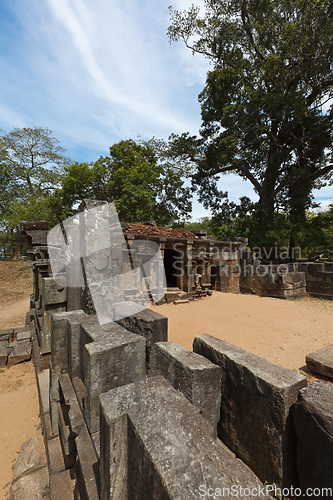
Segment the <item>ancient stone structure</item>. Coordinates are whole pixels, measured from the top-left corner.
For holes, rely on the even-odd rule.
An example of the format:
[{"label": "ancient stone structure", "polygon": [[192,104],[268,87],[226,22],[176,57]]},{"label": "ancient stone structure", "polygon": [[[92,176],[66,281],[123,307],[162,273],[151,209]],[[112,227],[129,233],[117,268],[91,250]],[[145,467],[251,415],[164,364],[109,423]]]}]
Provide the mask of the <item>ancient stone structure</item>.
[{"label": "ancient stone structure", "polygon": [[192,404],[198,408],[200,413],[210,421],[215,433],[217,424],[220,419],[221,395],[221,370],[217,365],[212,363],[207,359],[182,347],[180,344],[168,342],[159,342],[154,344],[150,360],[149,376],[161,374],[176,389],[183,393]]},{"label": "ancient stone structure", "polygon": [[306,273],[306,290],[308,294],[315,297],[319,297],[328,299],[333,300],[333,263],[314,263],[310,262],[300,264],[300,270]]},{"label": "ancient stone structure", "polygon": [[[201,232],[197,234],[163,230],[153,225],[128,225],[124,227],[125,244],[111,249],[108,254],[99,248],[97,261],[72,258],[56,279],[52,273],[45,244],[46,229],[40,229],[39,223],[26,223],[24,231],[38,245],[33,248],[34,290],[26,323],[32,327],[32,340],[52,500],[197,499],[212,491],[216,497],[230,498],[232,490],[240,498],[267,498],[264,481],[286,487],[310,487],[317,484],[317,476],[307,477],[307,468],[302,457],[305,449],[311,454],[311,446],[303,426],[303,413],[308,415],[310,404],[315,422],[324,422],[327,443],[331,442],[330,405],[322,402],[331,396],[330,389],[312,384],[305,388],[306,378],[205,334],[195,339],[193,353],[168,341],[167,318],[141,306],[140,301],[146,293],[151,300],[155,293],[143,270],[152,247],[146,247],[147,238],[157,245],[167,273],[168,293],[192,298],[198,288],[202,291],[214,289],[235,292],[244,287],[250,293],[270,291],[273,295],[288,298],[303,294],[307,276],[306,270],[291,264],[282,279],[278,268],[267,269],[268,281],[261,280],[262,268],[249,279],[240,265],[261,266],[244,248],[244,241],[214,242]],[[99,297],[118,299],[105,305],[113,320],[99,322],[81,262],[112,283],[112,295],[94,282]],[[129,280],[140,278],[145,287],[135,288],[135,281],[117,284],[110,275],[109,265],[121,275],[133,271]],[[89,226],[75,248],[80,256],[82,247],[89,247],[93,227]],[[149,275],[158,274],[160,261],[156,261]],[[313,422],[312,434],[324,439]],[[179,261],[182,274],[172,273]],[[130,261],[126,257],[129,247],[134,249]],[[84,218],[90,203],[81,206]],[[319,448],[314,447],[314,455],[319,462]],[[213,266],[219,269],[214,280]],[[233,266],[238,266],[239,276]]]},{"label": "ancient stone structure", "polygon": [[218,434],[225,444],[252,468],[263,481],[267,481],[271,484],[276,483],[295,484],[296,478],[293,444],[289,415],[291,406],[296,402],[299,391],[307,385],[306,377],[275,364],[209,335],[201,335],[194,338],[193,350],[221,367],[222,371],[222,401],[220,419],[218,426]]}]

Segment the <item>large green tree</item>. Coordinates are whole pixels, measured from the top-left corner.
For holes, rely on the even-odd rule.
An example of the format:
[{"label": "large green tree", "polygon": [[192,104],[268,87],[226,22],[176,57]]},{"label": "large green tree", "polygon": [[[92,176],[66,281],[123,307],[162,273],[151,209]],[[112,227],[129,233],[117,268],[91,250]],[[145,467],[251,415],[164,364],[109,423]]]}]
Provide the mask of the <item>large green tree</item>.
[{"label": "large green tree", "polygon": [[52,198],[52,204],[60,220],[76,212],[78,202],[85,198],[97,199],[114,202],[121,221],[134,222],[141,222],[149,220],[155,220],[157,224],[163,225],[183,222],[192,210],[190,189],[184,186],[180,171],[165,162],[159,160],[160,156],[158,151],[161,146],[160,141],[154,140],[136,142],[132,140],[124,140],[110,147],[110,156],[100,157],[95,163],[75,163],[66,168],[66,174],[62,181],[62,187],[57,190]]},{"label": "large green tree", "polygon": [[213,67],[208,73],[206,85],[199,97],[202,111],[202,121],[200,155],[192,151],[195,138],[183,136],[183,154],[196,164],[194,180],[198,187],[202,201],[209,206],[215,192],[218,202],[223,198],[216,186],[221,175],[232,172],[251,182],[258,196],[264,228],[279,205],[286,211],[294,225],[303,220],[311,199],[312,190],[325,184],[329,179],[333,169],[332,152],[332,135],[333,109],[330,101],[333,97],[333,2],[325,0],[205,0],[203,17],[195,6],[182,13],[171,9],[171,24],[168,30],[169,38],[174,41],[182,40],[193,52],[203,54],[210,59]]},{"label": "large green tree", "polygon": [[58,141],[50,130],[39,127],[32,128],[16,128],[0,137],[0,178],[1,182],[0,191],[0,238],[4,255],[8,250],[11,255],[19,256],[21,252],[23,241],[21,237],[20,225],[23,220],[44,219],[52,221],[52,212],[48,202],[51,194],[59,184],[64,171],[64,167],[70,164],[70,160],[63,155],[64,151],[60,146]]}]

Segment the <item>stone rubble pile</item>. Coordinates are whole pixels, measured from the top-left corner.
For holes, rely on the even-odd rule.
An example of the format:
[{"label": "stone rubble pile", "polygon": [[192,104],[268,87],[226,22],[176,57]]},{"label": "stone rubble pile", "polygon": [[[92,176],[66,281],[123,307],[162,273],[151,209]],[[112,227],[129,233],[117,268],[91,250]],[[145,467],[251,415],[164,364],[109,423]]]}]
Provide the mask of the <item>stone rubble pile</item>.
[{"label": "stone rubble pile", "polygon": [[13,328],[0,330],[0,368],[9,367],[31,359],[31,354],[32,350],[31,343],[31,328],[29,327]]}]

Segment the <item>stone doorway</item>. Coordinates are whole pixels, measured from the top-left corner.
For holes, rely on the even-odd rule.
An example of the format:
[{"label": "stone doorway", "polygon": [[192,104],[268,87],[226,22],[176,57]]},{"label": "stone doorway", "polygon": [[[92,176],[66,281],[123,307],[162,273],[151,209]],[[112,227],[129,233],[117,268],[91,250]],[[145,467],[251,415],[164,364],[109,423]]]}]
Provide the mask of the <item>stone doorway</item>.
[{"label": "stone doorway", "polygon": [[171,249],[164,249],[164,265],[166,278],[167,288],[179,287],[181,274],[185,270],[180,270],[179,259],[178,254],[175,250]]}]

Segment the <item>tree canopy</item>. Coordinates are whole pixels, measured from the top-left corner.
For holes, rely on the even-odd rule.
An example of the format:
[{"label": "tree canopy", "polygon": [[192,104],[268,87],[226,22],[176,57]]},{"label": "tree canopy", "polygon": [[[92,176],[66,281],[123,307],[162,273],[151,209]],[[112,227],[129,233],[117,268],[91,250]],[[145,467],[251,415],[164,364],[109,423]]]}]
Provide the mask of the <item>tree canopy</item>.
[{"label": "tree canopy", "polygon": [[6,246],[10,246],[16,255],[20,254],[23,242],[20,236],[20,221],[42,219],[52,220],[52,215],[47,199],[59,184],[65,166],[71,161],[63,155],[64,151],[60,146],[58,141],[50,130],[39,127],[33,128],[15,128],[10,132],[0,137],[0,206],[2,251],[6,254]]},{"label": "tree canopy", "polygon": [[225,196],[216,186],[220,176],[232,172],[251,182],[258,197],[263,221],[273,219],[274,211],[284,209],[294,226],[305,220],[305,213],[310,204],[312,190],[330,181],[333,168],[332,150],[333,94],[333,4],[329,0],[204,0],[204,15],[200,16],[199,8],[194,6],[182,13],[171,8],[171,24],[167,32],[171,41],[183,41],[188,48],[209,58],[213,67],[208,73],[205,87],[199,97],[202,113],[202,126],[199,139],[183,135],[178,152],[195,164],[194,181],[199,189],[201,200],[206,207],[216,208]]},{"label": "tree canopy", "polygon": [[99,199],[114,202],[121,221],[134,222],[141,222],[149,220],[154,220],[161,225],[180,223],[188,217],[192,209],[190,188],[185,187],[179,171],[167,164],[159,161],[156,148],[160,146],[159,141],[155,140],[136,142],[132,140],[124,140],[110,147],[110,156],[100,157],[95,163],[74,163],[66,168],[66,174],[62,180],[61,188],[54,193],[53,200],[53,209],[58,212],[58,218],[64,218],[74,213],[76,204],[85,198]]}]

